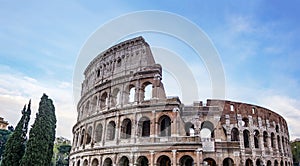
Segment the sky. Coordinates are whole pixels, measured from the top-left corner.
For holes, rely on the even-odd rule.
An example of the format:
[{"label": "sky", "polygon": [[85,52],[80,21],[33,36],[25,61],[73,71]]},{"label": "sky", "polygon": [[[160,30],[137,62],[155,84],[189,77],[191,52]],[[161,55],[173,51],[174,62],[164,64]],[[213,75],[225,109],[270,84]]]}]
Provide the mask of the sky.
[{"label": "sky", "polygon": [[[76,107],[76,99],[74,102],[73,81],[74,73],[81,50],[90,37],[100,28],[113,20],[129,13],[147,10],[151,10],[169,12],[184,18],[200,28],[207,36],[213,44],[219,55],[226,80],[225,99],[230,100],[249,103],[265,107],[282,115],[287,121],[289,128],[291,139],[300,138],[299,122],[300,114],[300,55],[300,25],[299,21],[300,12],[298,8],[300,1],[281,1],[277,0],[269,1],[238,1],[234,0],[224,1],[213,0],[209,1],[176,1],[172,0],[160,1],[115,1],[111,2],[87,1],[33,1],[8,1],[0,0],[0,116],[5,118],[11,125],[15,126],[21,116],[21,109],[31,98],[33,111],[30,122],[33,123],[40,99],[45,92],[54,102],[56,108],[57,124],[57,135],[72,139],[72,128],[76,121],[77,116]],[[199,94],[197,99],[188,100],[205,100],[211,97],[212,86],[209,73],[203,60],[195,58],[196,54],[188,45],[167,35],[154,32],[147,32],[133,35],[142,35],[152,48],[155,59],[161,57],[154,49],[163,48],[179,56],[191,70],[193,75],[196,79]],[[168,95],[173,96],[183,96],[175,76],[165,69],[163,81]],[[115,27],[116,31],[121,30],[123,27]],[[142,24],[148,21],[144,20],[136,24]],[[97,55],[89,55],[93,58]],[[83,73],[79,74],[83,78]]]}]

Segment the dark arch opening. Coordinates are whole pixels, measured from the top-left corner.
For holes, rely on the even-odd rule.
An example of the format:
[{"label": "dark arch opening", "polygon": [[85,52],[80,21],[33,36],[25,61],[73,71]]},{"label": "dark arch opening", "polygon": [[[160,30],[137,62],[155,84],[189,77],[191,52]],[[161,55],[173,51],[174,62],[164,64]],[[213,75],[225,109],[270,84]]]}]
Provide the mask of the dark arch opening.
[{"label": "dark arch opening", "polygon": [[250,146],[249,138],[250,134],[248,130],[244,130],[243,133],[244,142],[244,146],[245,148],[249,148]]},{"label": "dark arch opening", "polygon": [[99,164],[98,158],[97,160],[96,158],[92,160],[92,166],[98,166]]},{"label": "dark arch opening", "polygon": [[132,129],[131,120],[127,118],[123,120],[121,128],[121,138],[127,139],[131,137],[131,127]]},{"label": "dark arch opening", "polygon": [[160,136],[171,136],[171,119],[166,115],[162,115],[164,116],[160,117],[159,123],[160,129]]},{"label": "dark arch opening", "polygon": [[260,134],[258,130],[255,130],[254,133],[254,142],[255,148],[259,148],[259,134]]},{"label": "dark arch opening", "polygon": [[185,126],[186,136],[194,136],[194,132],[195,128],[194,130],[194,124],[190,122],[186,122],[188,123],[185,123]]},{"label": "dark arch opening", "polygon": [[249,166],[253,166],[253,163],[251,159],[247,159],[246,162],[246,164],[244,165]]},{"label": "dark arch opening", "polygon": [[110,158],[106,158],[103,163],[103,166],[112,166],[112,160]]},{"label": "dark arch opening", "polygon": [[257,159],[256,162],[256,166],[263,166],[263,164],[261,160],[259,159]]},{"label": "dark arch opening", "polygon": [[205,158],[203,161],[203,162],[208,164],[210,166],[216,166],[216,163],[214,159],[210,158]]},{"label": "dark arch opening", "polygon": [[231,141],[239,141],[239,132],[237,128],[233,128],[231,131]]},{"label": "dark arch opening", "polygon": [[148,166],[149,165],[149,161],[148,161],[147,157],[143,156],[140,156],[137,160],[137,166]]},{"label": "dark arch opening", "polygon": [[116,126],[114,121],[110,121],[107,127],[107,140],[114,140],[115,138],[115,128]]},{"label": "dark arch opening", "polygon": [[123,156],[123,158],[122,156],[119,162],[119,166],[129,166],[129,159],[127,157]]},{"label": "dark arch opening", "polygon": [[95,131],[95,140],[96,142],[100,142],[102,139],[103,128],[102,124],[98,124]]},{"label": "dark arch opening", "polygon": [[267,166],[272,166],[272,164],[270,160],[267,161]]},{"label": "dark arch opening", "polygon": [[149,137],[150,135],[150,119],[147,117],[142,117],[139,121],[139,135],[143,137]]},{"label": "dark arch opening", "polygon": [[223,161],[223,166],[233,166],[234,164],[234,162],[231,158],[227,157],[229,158],[225,158]]},{"label": "dark arch opening", "polygon": [[171,166],[171,161],[169,157],[164,155],[163,155],[159,157],[157,161],[157,166]]},{"label": "dark arch opening", "polygon": [[194,161],[192,157],[187,155],[186,155],[182,157],[181,156],[179,163],[180,161],[180,166],[193,166],[194,165]]},{"label": "dark arch opening", "polygon": [[86,144],[90,144],[91,142],[92,128],[90,125],[88,128],[88,130],[86,134]]}]

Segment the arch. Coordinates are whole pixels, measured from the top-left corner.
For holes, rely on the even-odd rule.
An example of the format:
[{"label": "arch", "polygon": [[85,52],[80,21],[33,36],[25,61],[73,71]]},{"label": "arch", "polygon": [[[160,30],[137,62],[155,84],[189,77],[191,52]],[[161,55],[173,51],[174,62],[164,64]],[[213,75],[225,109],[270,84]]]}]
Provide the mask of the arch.
[{"label": "arch", "polygon": [[134,85],[130,85],[129,88],[129,92],[128,90],[129,94],[129,97],[128,102],[131,103],[135,101],[135,91],[136,93],[135,86]]},{"label": "arch", "polygon": [[288,166],[288,164],[286,160],[285,162],[285,166]]},{"label": "arch", "polygon": [[185,125],[186,136],[194,136],[195,131],[194,126],[194,124],[190,122],[186,122]]},{"label": "arch", "polygon": [[159,120],[160,136],[171,136],[171,119],[168,117],[170,116],[164,115],[160,117]]},{"label": "arch", "polygon": [[138,124],[139,128],[138,126],[139,130],[139,136],[145,137],[149,137],[150,135],[150,119],[148,117],[145,116],[141,118],[140,119]]},{"label": "arch", "polygon": [[106,158],[103,163],[103,166],[112,166],[112,160],[110,158]]},{"label": "arch", "polygon": [[267,166],[272,166],[272,164],[270,160],[267,161]]},{"label": "arch", "polygon": [[205,163],[207,163],[207,165],[212,166],[216,166],[216,163],[214,159],[212,158],[206,158],[202,161]]},{"label": "arch", "polygon": [[99,163],[98,159],[94,158],[92,161],[92,166],[98,166],[99,164]]},{"label": "arch", "polygon": [[245,148],[249,148],[250,146],[250,138],[249,140],[250,134],[248,130],[244,130],[243,133],[244,142],[244,146]]},{"label": "arch", "polygon": [[263,164],[261,160],[259,159],[257,159],[256,162],[256,166],[262,166]]},{"label": "arch", "polygon": [[232,128],[231,133],[231,141],[239,141],[239,132],[237,128]]},{"label": "arch", "polygon": [[279,144],[281,144],[280,140],[280,136],[278,134],[277,137],[277,147],[281,153],[281,145]]},{"label": "arch", "polygon": [[276,159],[274,162],[274,166],[278,166],[278,161]]},{"label": "arch", "polygon": [[153,97],[152,94],[152,88],[153,86],[151,82],[145,82],[142,87],[143,87],[143,100],[149,100]]},{"label": "arch", "polygon": [[103,127],[101,123],[97,124],[95,131],[95,142],[100,142],[102,139]]},{"label": "arch", "polygon": [[258,130],[254,130],[254,146],[255,148],[259,148],[259,136],[260,134]]},{"label": "arch", "polygon": [[225,158],[223,161],[223,166],[233,166],[234,164],[234,163],[233,159],[232,159],[228,157],[229,158]]},{"label": "arch", "polygon": [[90,144],[91,142],[92,128],[93,127],[89,126],[86,134],[86,144]]},{"label": "arch", "polygon": [[285,143],[283,135],[281,138],[282,144],[283,153],[285,153]]},{"label": "arch", "polygon": [[121,159],[119,161],[119,166],[129,166],[129,159],[125,156],[121,157]]},{"label": "arch", "polygon": [[245,118],[242,118],[242,124],[243,122],[242,126],[245,127],[249,127],[249,119],[247,117],[243,117]]},{"label": "arch", "polygon": [[80,166],[80,160],[77,161],[77,166]]},{"label": "arch", "polygon": [[208,121],[205,121],[201,123],[201,127],[200,134],[201,138],[213,138],[214,136],[214,124],[212,122]]},{"label": "arch", "polygon": [[86,158],[83,163],[83,166],[88,166],[88,160]]},{"label": "arch", "polygon": [[85,112],[88,113],[89,112],[90,102],[91,101],[87,101],[86,105],[85,106]]},{"label": "arch", "polygon": [[171,166],[171,161],[169,157],[164,155],[160,156],[157,160],[157,166]]},{"label": "arch", "polygon": [[131,137],[131,127],[132,129],[131,120],[127,118],[122,121],[121,130],[121,138],[127,139]]},{"label": "arch", "polygon": [[80,146],[83,145],[84,141],[85,131],[85,129],[82,129],[81,133]]},{"label": "arch", "polygon": [[120,104],[121,96],[121,94],[119,88],[115,88],[112,93],[111,106],[116,106]]},{"label": "arch", "polygon": [[247,159],[245,163],[245,166],[253,166],[253,163],[251,159]]},{"label": "arch", "polygon": [[264,147],[267,147],[268,145],[268,140],[267,142],[268,138],[268,134],[265,130],[263,133],[263,139]]},{"label": "arch", "polygon": [[101,95],[100,102],[100,108],[103,109],[107,107],[108,101],[108,96],[107,92],[105,92]]},{"label": "arch", "polygon": [[147,157],[143,156],[139,156],[141,157],[138,157],[137,162],[137,166],[148,166],[149,165],[149,161],[148,161]]},{"label": "arch", "polygon": [[271,147],[274,148],[275,148],[275,135],[272,131],[271,136]]},{"label": "arch", "polygon": [[281,159],[280,166],[283,166],[283,161]]},{"label": "arch", "polygon": [[279,133],[279,126],[277,124],[275,128],[276,133]]},{"label": "arch", "polygon": [[181,166],[193,166],[194,165],[194,161],[192,157],[188,155],[184,155],[186,156],[181,157],[179,161],[180,165]]},{"label": "arch", "polygon": [[106,139],[109,140],[114,140],[115,138],[115,131],[116,125],[114,121],[110,121],[108,124],[107,128],[107,132]]},{"label": "arch", "polygon": [[94,96],[91,103],[92,107],[91,111],[95,111],[97,107],[97,100],[98,100],[97,96]]}]

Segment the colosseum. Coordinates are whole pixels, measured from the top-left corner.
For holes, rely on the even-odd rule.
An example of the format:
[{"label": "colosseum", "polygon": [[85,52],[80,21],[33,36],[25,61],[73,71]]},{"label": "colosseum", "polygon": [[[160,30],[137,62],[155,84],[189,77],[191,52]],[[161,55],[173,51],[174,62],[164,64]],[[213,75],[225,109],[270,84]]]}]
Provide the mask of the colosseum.
[{"label": "colosseum", "polygon": [[77,166],[135,166],[179,166],[205,165],[216,166],[245,166],[259,165],[264,166],[292,166],[292,158],[289,140],[289,134],[287,124],[284,118],[278,114],[268,109],[255,105],[231,101],[208,99],[205,103],[200,101],[188,106],[183,104],[178,97],[167,97],[162,82],[162,67],[156,63],[147,42],[141,37],[136,37],[113,46],[97,56],[89,64],[84,72],[85,79],[82,84],[81,98],[77,105],[78,117],[77,122],[73,128],[73,143],[70,155],[70,166]]}]

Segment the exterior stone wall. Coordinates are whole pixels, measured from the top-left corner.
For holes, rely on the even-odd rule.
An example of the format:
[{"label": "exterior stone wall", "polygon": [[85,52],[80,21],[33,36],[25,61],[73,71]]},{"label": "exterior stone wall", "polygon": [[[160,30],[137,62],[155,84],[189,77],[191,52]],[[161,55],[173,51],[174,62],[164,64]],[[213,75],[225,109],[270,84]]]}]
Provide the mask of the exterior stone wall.
[{"label": "exterior stone wall", "polygon": [[115,165],[148,165],[152,166],[203,165],[280,165],[292,165],[292,157],[289,142],[289,135],[286,121],[278,114],[265,108],[249,104],[230,101],[208,99],[206,106],[201,102],[196,102],[191,106],[185,106],[178,97],[166,97],[162,81],[162,69],[160,65],[155,63],[149,46],[141,36],[113,46],[99,55],[89,64],[84,73],[85,79],[82,84],[81,98],[78,104],[78,115],[77,122],[73,128],[73,143],[70,158],[70,166],[102,165],[106,166]]}]

